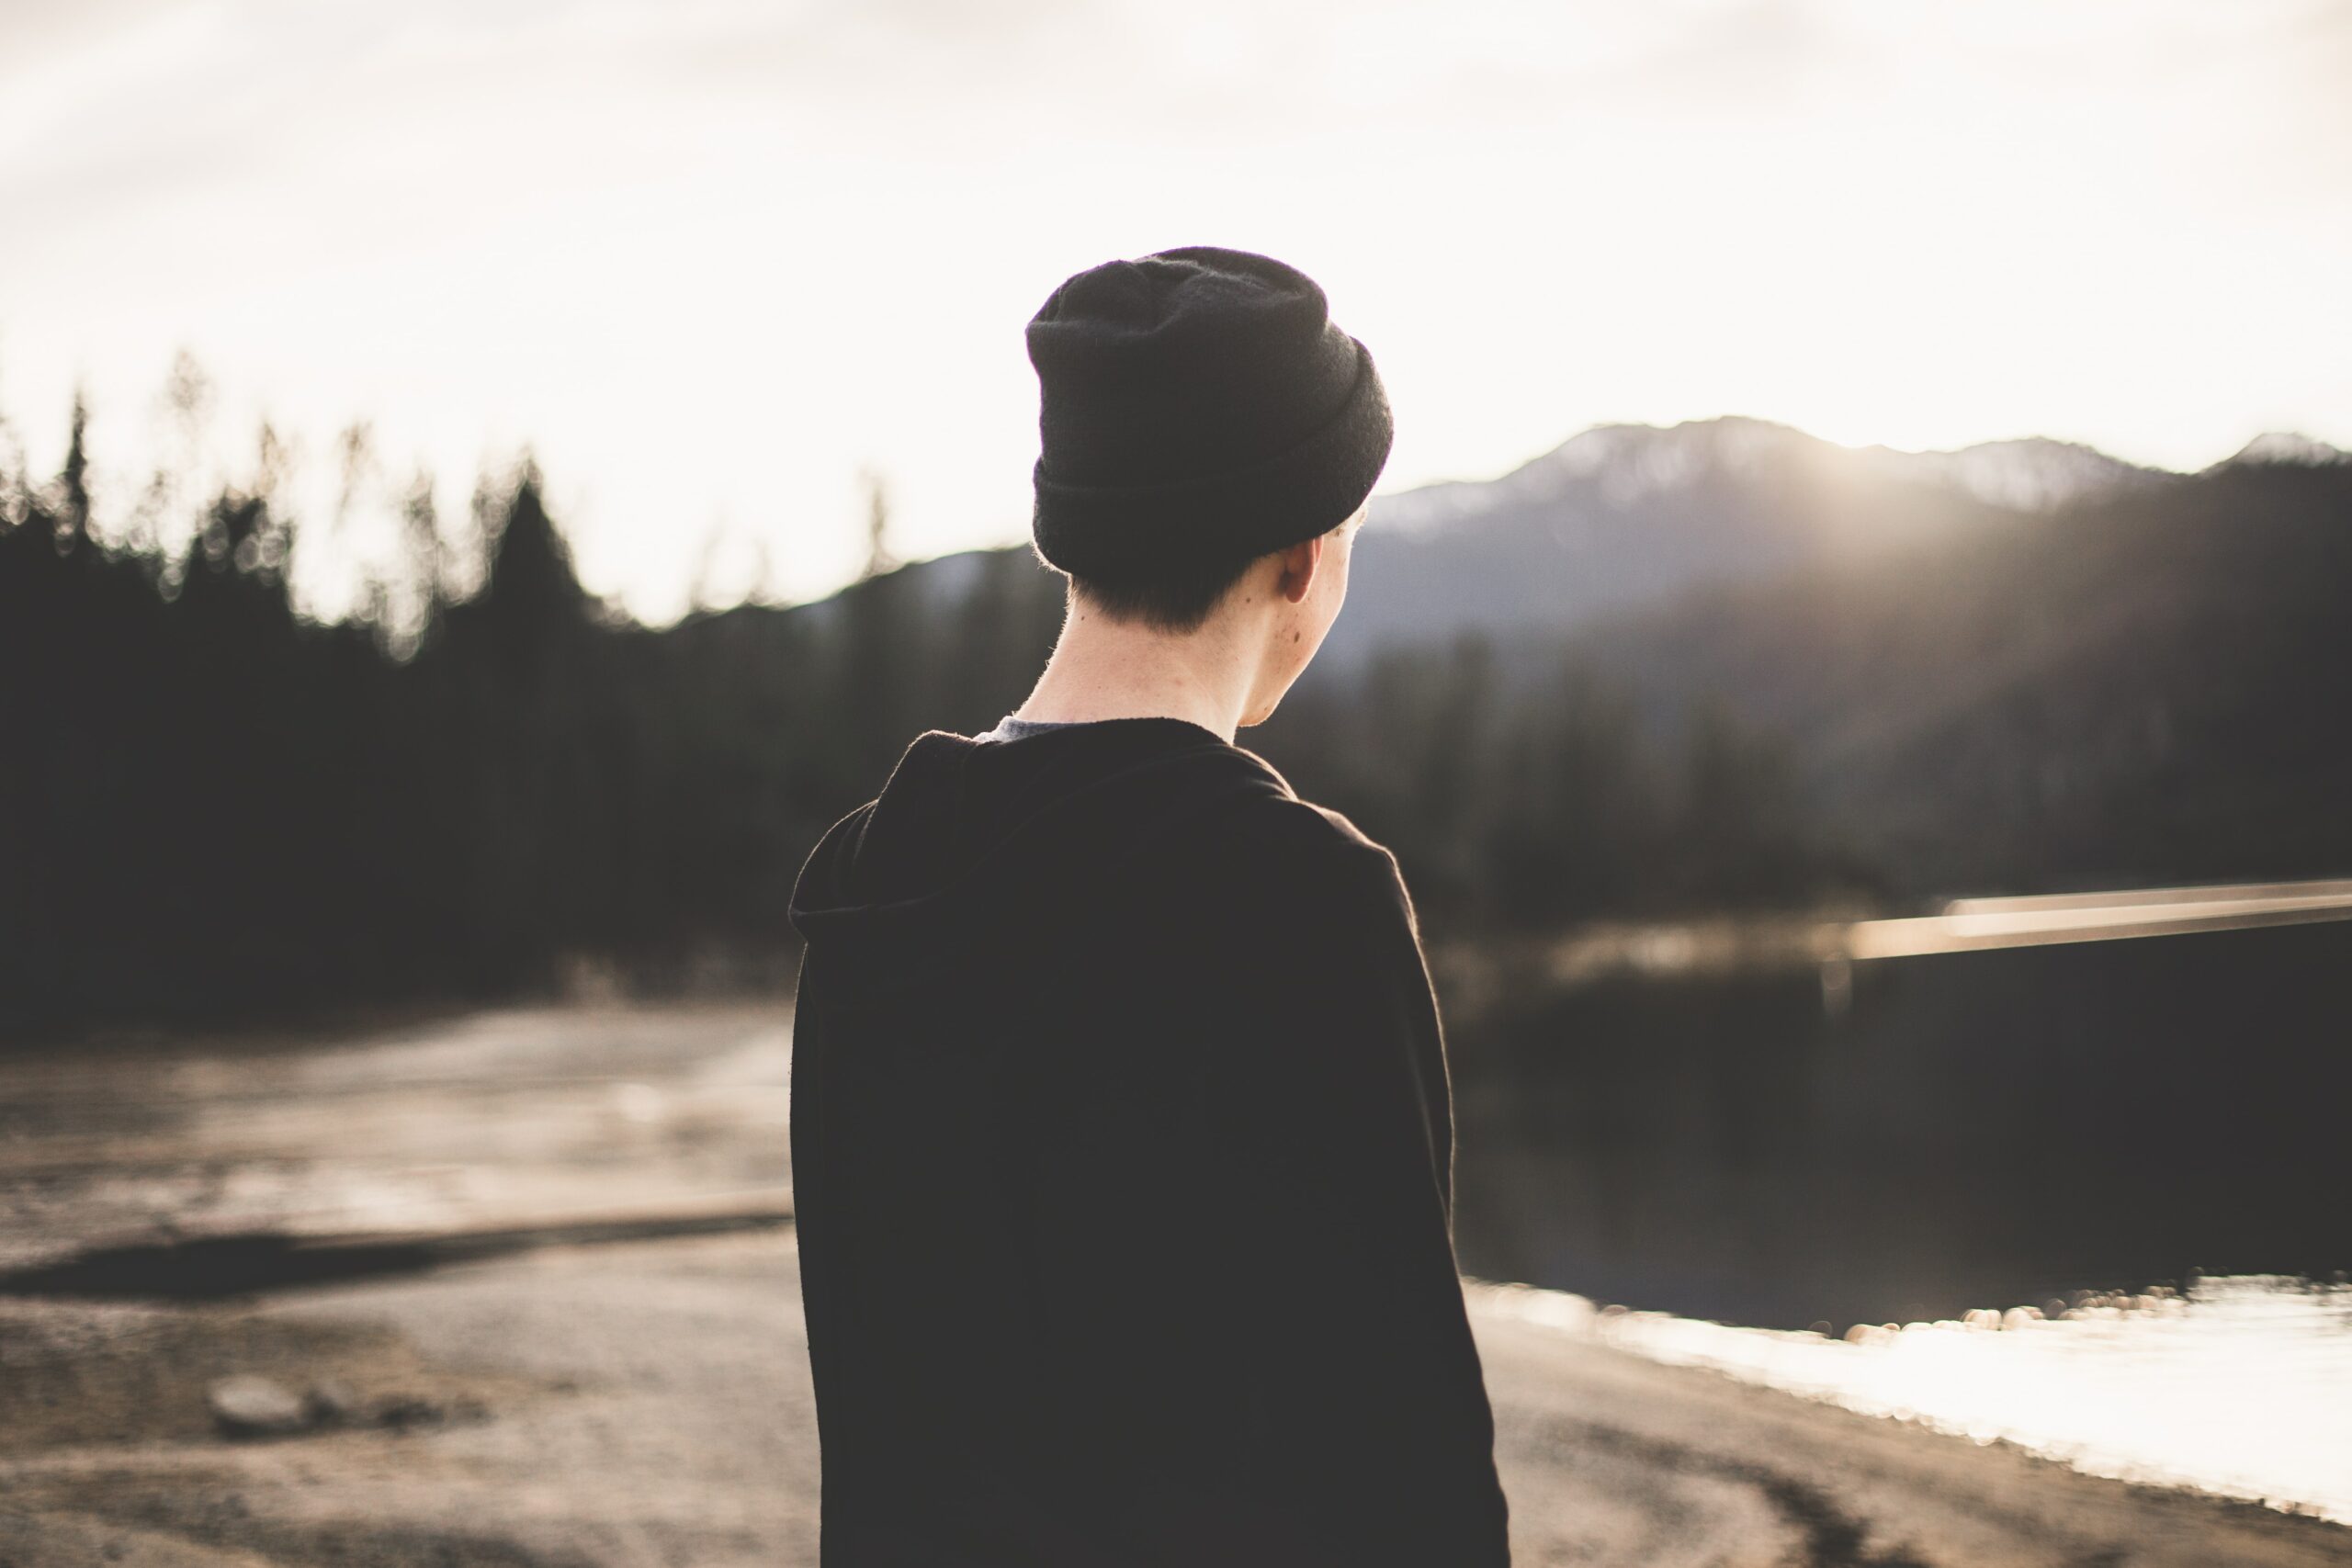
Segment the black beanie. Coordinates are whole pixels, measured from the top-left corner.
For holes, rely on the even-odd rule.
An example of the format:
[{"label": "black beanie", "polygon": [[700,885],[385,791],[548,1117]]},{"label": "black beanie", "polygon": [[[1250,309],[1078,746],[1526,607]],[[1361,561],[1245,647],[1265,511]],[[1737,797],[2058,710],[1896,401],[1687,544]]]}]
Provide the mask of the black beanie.
[{"label": "black beanie", "polygon": [[1329,321],[1325,292],[1302,272],[1261,254],[1193,245],[1103,264],[1066,279],[1026,326],[1027,351],[1039,377],[1041,454],[1035,467],[1034,536],[1040,555],[1064,571],[1102,583],[1135,582],[1165,569],[1210,569],[1240,562],[1329,531],[1358,510],[1375,482],[1393,445],[1392,412],[1368,350]]}]

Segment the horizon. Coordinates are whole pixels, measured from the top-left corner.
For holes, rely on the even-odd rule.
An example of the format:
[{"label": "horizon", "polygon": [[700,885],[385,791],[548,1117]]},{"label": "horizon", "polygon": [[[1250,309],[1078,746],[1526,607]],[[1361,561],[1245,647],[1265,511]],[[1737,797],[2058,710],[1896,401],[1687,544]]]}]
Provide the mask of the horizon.
[{"label": "horizon", "polygon": [[[1385,506],[1431,491],[1497,486],[1595,434],[1624,431],[1663,435],[1692,427],[1729,424],[1760,425],[1856,457],[1880,454],[1900,459],[1961,456],[1990,448],[2045,446],[2077,452],[2147,476],[2185,479],[2241,461],[2327,464],[2352,460],[2352,451],[2301,431],[2258,431],[2237,448],[2194,468],[2133,461],[2095,445],[2035,434],[1995,437],[1950,447],[1914,447],[1838,441],[1790,423],[1750,414],[1724,412],[1661,423],[1632,420],[1606,420],[1589,424],[1497,473],[1467,478],[1442,477],[1400,489],[1383,482],[1372,494],[1374,522]],[[582,579],[594,596],[649,630],[664,630],[695,615],[751,606],[786,610],[828,600],[859,580],[855,574],[801,597],[762,596],[754,587],[738,597],[716,602],[690,601],[667,616],[651,618],[628,604],[625,596],[598,592]],[[499,490],[518,480],[526,467],[537,466],[552,523],[577,556],[573,525],[552,499],[564,492],[527,444],[501,457],[486,457],[468,485]],[[1025,529],[1020,537],[957,545],[931,554],[894,553],[883,574],[962,555],[1025,547],[1029,541]],[[1957,478],[1941,480],[2018,513],[2046,511],[2065,504],[2069,498],[2019,501],[1982,491]],[[288,514],[296,527],[294,579],[299,579],[302,538],[337,525],[334,521],[289,508]],[[93,532],[111,546],[123,548],[122,517],[94,507]],[[22,478],[37,488],[54,481],[58,464],[41,465],[28,458]],[[297,608],[321,621],[338,621],[360,613],[356,605],[336,614],[320,614],[296,594]],[[0,438],[9,434],[14,423],[8,410],[0,405]],[[215,473],[213,479],[234,487],[235,476]]]}]

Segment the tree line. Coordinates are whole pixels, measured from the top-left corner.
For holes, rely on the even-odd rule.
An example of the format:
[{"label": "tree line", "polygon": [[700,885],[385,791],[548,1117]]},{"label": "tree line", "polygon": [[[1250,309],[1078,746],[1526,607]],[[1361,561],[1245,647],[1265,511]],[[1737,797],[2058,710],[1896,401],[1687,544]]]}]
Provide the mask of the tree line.
[{"label": "tree line", "polygon": [[[408,570],[344,621],[319,622],[297,606],[287,571],[304,524],[283,496],[283,451],[265,431],[255,472],[203,498],[186,540],[94,527],[86,411],[77,403],[60,471],[37,480],[16,457],[0,473],[0,1031],[25,1036],[123,1021],[181,1022],[537,994],[587,977],[645,989],[788,984],[796,954],[785,908],[797,870],[824,827],[876,792],[909,739],[927,727],[977,732],[1023,699],[1060,624],[1062,583],[1023,547],[882,570],[812,604],[703,610],[659,630],[623,618],[583,589],[535,463],[485,476],[454,543],[421,484],[404,503]],[[1442,648],[1393,649],[1344,676],[1312,670],[1272,723],[1239,739],[1397,851],[1427,920],[1464,929],[1805,897],[1869,880],[1806,814],[1784,749],[1706,704],[1663,724],[1573,656],[1533,683],[1498,680],[1489,647],[1475,637]]]}]

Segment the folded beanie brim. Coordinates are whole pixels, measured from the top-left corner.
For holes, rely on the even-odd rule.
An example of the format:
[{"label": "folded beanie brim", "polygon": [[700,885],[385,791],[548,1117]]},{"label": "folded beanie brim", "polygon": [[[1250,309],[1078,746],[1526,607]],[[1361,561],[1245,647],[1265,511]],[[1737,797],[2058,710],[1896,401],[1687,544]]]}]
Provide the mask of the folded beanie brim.
[{"label": "folded beanie brim", "polygon": [[1149,485],[1107,486],[1067,483],[1049,475],[1043,455],[1035,463],[1033,533],[1039,553],[1055,566],[1081,579],[1108,582],[1134,581],[1170,568],[1196,568],[1212,560],[1234,565],[1327,532],[1354,513],[1375,485],[1394,443],[1393,414],[1368,350],[1354,339],[1359,372],[1347,401],[1333,418],[1284,450],[1241,467]]}]

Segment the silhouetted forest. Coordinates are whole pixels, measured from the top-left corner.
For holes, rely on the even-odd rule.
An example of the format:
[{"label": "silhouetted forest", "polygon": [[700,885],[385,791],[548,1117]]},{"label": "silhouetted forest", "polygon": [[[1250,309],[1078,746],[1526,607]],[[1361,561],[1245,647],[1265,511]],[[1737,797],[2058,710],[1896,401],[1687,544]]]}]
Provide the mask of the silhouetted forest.
[{"label": "silhouetted forest", "polygon": [[1919,892],[2036,891],[2352,874],[2352,461],[2232,461],[2034,514],[2009,517],[1882,559],[1835,563],[1738,589],[1714,591],[1577,633],[1573,647],[1642,703],[1670,705],[1703,691],[1783,741],[1796,764],[1795,792],[1899,888]]},{"label": "silhouetted forest", "polygon": [[318,625],[296,613],[284,575],[295,527],[262,482],[214,497],[185,551],[107,546],[92,533],[84,421],[77,411],[71,450],[53,483],[0,476],[12,502],[0,516],[0,1014],[13,1032],[105,1020],[217,1018],[406,998],[482,998],[545,988],[582,965],[615,966],[646,986],[789,976],[786,899],[801,858],[827,824],[878,787],[912,717],[984,715],[1051,637],[1050,597],[1034,568],[1007,556],[973,584],[958,616],[943,622],[908,601],[914,578],[879,578],[812,612],[732,611],[657,633],[619,620],[581,589],[533,466],[488,482],[478,501],[480,570],[445,562],[430,513],[419,516],[424,623],[397,657],[376,624]]},{"label": "silhouetted forest", "polygon": [[[787,983],[795,959],[785,904],[801,859],[828,824],[876,793],[908,739],[926,726],[977,732],[1023,699],[1060,623],[1062,583],[1020,547],[877,570],[823,602],[701,612],[659,631],[628,622],[582,589],[536,466],[485,479],[457,545],[421,489],[408,506],[410,580],[351,622],[321,625],[299,612],[286,577],[300,524],[279,499],[269,440],[253,479],[220,489],[185,547],[107,539],[93,525],[85,414],[77,406],[68,456],[53,478],[0,471],[0,1028],[19,1036],[110,1021],[224,1020],[417,999],[477,1000],[604,980],[646,989]],[[2345,476],[2300,469],[2174,491],[2156,524],[2140,492],[2034,537],[1971,536],[1940,578],[1911,558],[1701,598],[1616,624],[1496,641],[1476,632],[1312,669],[1272,722],[1240,739],[1397,852],[1430,926],[1452,932],[1712,908],[1898,898],[1975,872],[1986,886],[2116,868],[2144,876],[2342,869],[2345,710],[2311,707],[2344,685]],[[2177,646],[2179,592],[2136,588],[2117,604],[2113,558],[2154,542],[2219,584],[2196,646]],[[1998,644],[2019,594],[2041,635],[2032,660]],[[2233,839],[2207,830],[2258,808],[2268,816]],[[2281,864],[2299,839],[2328,863]],[[2290,688],[2245,689],[2239,671]]]}]

